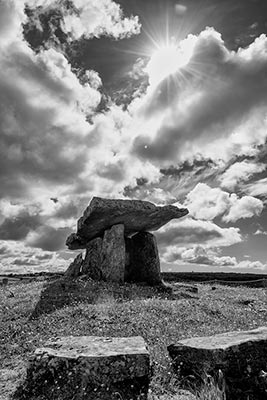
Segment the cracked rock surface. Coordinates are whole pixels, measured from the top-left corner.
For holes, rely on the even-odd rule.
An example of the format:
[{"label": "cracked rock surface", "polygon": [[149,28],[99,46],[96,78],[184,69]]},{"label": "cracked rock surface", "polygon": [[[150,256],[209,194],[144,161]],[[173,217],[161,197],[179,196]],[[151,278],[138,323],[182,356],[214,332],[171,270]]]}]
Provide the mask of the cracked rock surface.
[{"label": "cracked rock surface", "polygon": [[151,231],[157,230],[173,219],[182,217],[188,214],[187,208],[179,208],[172,205],[162,206],[157,206],[152,203],[146,201],[138,200],[110,199],[105,199],[94,196],[89,205],[84,212],[83,216],[78,221],[77,228],[77,232],[72,234],[67,238],[66,245],[72,250],[85,248],[88,242],[96,237],[103,237],[104,231],[108,229],[114,225],[123,224],[125,229],[125,235],[128,236],[136,232]]}]

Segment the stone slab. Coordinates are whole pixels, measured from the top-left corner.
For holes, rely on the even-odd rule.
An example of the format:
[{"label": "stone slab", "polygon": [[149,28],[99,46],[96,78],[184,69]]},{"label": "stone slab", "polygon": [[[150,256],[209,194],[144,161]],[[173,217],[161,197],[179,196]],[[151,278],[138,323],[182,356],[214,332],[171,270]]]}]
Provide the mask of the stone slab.
[{"label": "stone slab", "polygon": [[127,236],[139,231],[154,231],[158,229],[174,218],[179,218],[188,214],[187,208],[180,208],[170,205],[160,207],[146,201],[136,200],[112,199],[105,199],[94,196],[89,205],[84,212],[83,216],[78,221],[77,228],[77,232],[72,234],[67,238],[66,245],[72,250],[86,247],[86,243],[92,239],[99,236],[103,236],[105,230],[109,229],[112,225],[123,224],[125,227],[125,235]]},{"label": "stone slab", "polygon": [[86,275],[91,278],[95,280],[102,280],[101,263],[102,239],[101,238],[96,238],[94,239],[88,243],[86,250],[85,258],[83,262],[81,271],[81,275]]},{"label": "stone slab", "polygon": [[267,327],[261,327],[253,330],[229,332],[212,336],[204,337],[196,337],[182,340],[176,344],[168,346],[168,350],[173,362],[174,367],[183,378],[195,376],[196,383],[200,383],[199,377],[203,378],[205,374],[211,375],[216,379],[222,372],[225,384],[227,400],[247,400],[248,396],[250,400],[262,400],[267,394],[267,388],[261,376],[261,372],[267,370]]},{"label": "stone slab", "polygon": [[127,260],[125,275],[125,280],[129,282],[143,282],[149,285],[153,286],[162,284],[160,269],[160,263],[157,246],[156,239],[154,235],[148,232],[139,232],[131,238],[126,239],[126,250],[128,255]]},{"label": "stone slab", "polygon": [[178,349],[181,345],[181,350],[185,346],[196,349],[203,350],[226,350],[235,346],[238,346],[245,343],[252,342],[267,341],[267,327],[261,327],[253,330],[241,331],[235,331],[218,334],[212,336],[200,337],[195,337],[182,340],[174,346]]},{"label": "stone slab", "polygon": [[105,337],[86,336],[76,337],[70,336],[55,339],[46,343],[44,347],[36,350],[28,368],[26,381],[17,398],[35,400],[43,399],[43,395],[52,400],[69,400],[73,399],[78,400],[109,400],[117,392],[125,400],[147,399],[148,387],[150,375],[150,359],[146,344],[142,337],[115,338]]},{"label": "stone slab", "polygon": [[124,282],[125,269],[126,259],[126,255],[124,235],[124,225],[120,224],[111,227],[111,229],[105,231],[104,236],[102,243],[101,258],[101,275],[103,280],[108,281],[120,283]]}]

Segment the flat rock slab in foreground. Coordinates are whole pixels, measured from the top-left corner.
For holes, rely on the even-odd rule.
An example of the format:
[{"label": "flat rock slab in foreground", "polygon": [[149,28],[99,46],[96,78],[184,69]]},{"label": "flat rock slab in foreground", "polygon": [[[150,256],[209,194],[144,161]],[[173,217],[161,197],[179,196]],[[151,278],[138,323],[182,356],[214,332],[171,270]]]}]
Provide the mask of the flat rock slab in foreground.
[{"label": "flat rock slab in foreground", "polygon": [[197,383],[199,377],[204,377],[205,372],[210,375],[221,380],[223,376],[226,387],[227,400],[248,400],[261,400],[267,397],[267,383],[264,378],[262,371],[267,371],[267,327],[262,327],[254,330],[232,332],[206,337],[196,337],[184,340],[172,345],[168,346],[168,350],[171,357],[174,361],[174,367],[179,373],[183,377],[195,376]]},{"label": "flat rock slab in foreground", "polygon": [[73,250],[86,247],[86,243],[95,237],[102,236],[105,230],[109,229],[112,225],[123,224],[125,228],[125,235],[127,236],[133,233],[143,231],[153,231],[157,230],[174,218],[179,218],[188,214],[188,210],[184,208],[179,208],[171,205],[159,207],[147,201],[135,200],[111,199],[105,199],[97,197],[93,197],[90,204],[86,209],[83,215],[78,221],[77,232],[69,236],[66,243],[69,249]]},{"label": "flat rock slab in foreground", "polygon": [[107,400],[121,398],[125,400],[137,400],[147,399],[147,395],[150,375],[150,363],[149,354],[144,341],[142,337],[112,338],[88,336],[74,337],[70,336],[47,342],[44,348],[37,349],[28,369],[26,381],[22,388],[18,390],[17,399],[38,400],[48,399],[53,400],[88,400]]}]

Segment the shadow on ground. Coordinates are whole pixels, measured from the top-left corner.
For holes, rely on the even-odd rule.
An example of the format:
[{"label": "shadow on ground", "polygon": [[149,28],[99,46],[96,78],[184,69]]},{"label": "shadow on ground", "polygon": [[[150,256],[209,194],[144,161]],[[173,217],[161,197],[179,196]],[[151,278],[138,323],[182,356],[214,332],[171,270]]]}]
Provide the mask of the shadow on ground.
[{"label": "shadow on ground", "polygon": [[144,285],[128,284],[121,285],[110,283],[79,279],[71,281],[67,279],[61,278],[55,281],[46,283],[41,293],[40,298],[33,311],[30,318],[33,319],[37,318],[41,315],[50,313],[65,306],[78,304],[79,303],[98,304],[113,300],[120,302],[142,299],[155,298],[174,300],[184,298],[198,298],[191,286],[186,287],[184,284],[179,291],[176,286],[169,285],[165,285],[153,287]]}]

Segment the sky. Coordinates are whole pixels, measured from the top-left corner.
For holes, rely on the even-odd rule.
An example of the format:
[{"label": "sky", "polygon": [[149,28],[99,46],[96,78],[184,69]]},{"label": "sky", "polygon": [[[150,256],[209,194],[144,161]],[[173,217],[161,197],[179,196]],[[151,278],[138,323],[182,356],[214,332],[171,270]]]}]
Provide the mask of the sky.
[{"label": "sky", "polygon": [[65,247],[67,235],[76,230],[76,223],[93,196],[147,200],[159,205],[172,204],[189,209],[188,216],[172,221],[155,233],[159,249],[162,271],[198,271],[267,273],[267,60],[267,0],[174,0],[0,0],[0,273],[18,273],[65,270],[76,254]]}]

